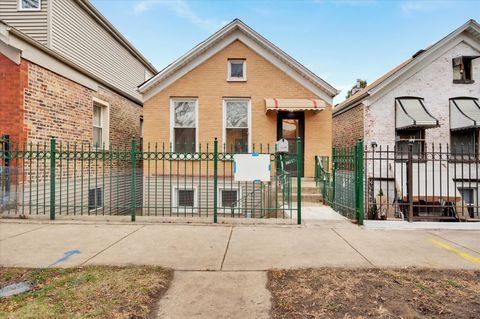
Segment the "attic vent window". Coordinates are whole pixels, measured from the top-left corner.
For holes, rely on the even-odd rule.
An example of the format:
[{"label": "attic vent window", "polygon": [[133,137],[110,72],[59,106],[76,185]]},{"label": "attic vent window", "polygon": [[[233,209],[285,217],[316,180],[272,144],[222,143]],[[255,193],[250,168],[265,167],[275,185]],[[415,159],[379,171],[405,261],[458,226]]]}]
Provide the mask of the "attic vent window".
[{"label": "attic vent window", "polygon": [[227,80],[230,81],[246,81],[246,60],[236,59],[235,60],[231,59],[232,60],[228,60],[228,71]]},{"label": "attic vent window", "polygon": [[41,8],[41,0],[19,0],[18,5],[18,10],[25,11],[39,11]]},{"label": "attic vent window", "polygon": [[473,83],[472,68],[472,60],[478,57],[474,56],[460,56],[452,60],[453,72],[453,83]]}]

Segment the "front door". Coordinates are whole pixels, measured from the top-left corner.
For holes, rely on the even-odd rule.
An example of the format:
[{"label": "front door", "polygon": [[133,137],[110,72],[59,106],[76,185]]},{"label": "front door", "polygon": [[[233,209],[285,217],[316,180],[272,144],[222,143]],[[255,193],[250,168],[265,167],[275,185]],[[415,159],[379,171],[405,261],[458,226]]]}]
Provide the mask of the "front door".
[{"label": "front door", "polygon": [[[289,152],[286,156],[285,161],[286,165],[285,166],[286,171],[290,172],[293,176],[297,176],[297,138],[300,137],[303,145],[303,149],[305,149],[304,136],[304,112],[278,112],[277,117],[277,140],[284,138],[288,141],[289,145]],[[302,166],[303,168],[304,153],[302,151]]]}]

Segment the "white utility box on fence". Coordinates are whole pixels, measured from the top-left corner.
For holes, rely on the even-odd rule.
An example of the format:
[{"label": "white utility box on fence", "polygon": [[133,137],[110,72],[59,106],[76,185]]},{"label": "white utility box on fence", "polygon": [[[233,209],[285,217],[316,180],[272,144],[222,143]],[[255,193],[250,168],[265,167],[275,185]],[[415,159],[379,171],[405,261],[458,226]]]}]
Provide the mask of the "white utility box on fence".
[{"label": "white utility box on fence", "polygon": [[282,138],[275,143],[276,147],[276,152],[279,153],[288,153],[289,151],[289,144],[287,139]]},{"label": "white utility box on fence", "polygon": [[264,154],[253,153],[249,154],[236,154],[233,156],[234,160],[234,181],[248,181],[252,182],[257,181],[267,182],[270,181],[270,154]]}]

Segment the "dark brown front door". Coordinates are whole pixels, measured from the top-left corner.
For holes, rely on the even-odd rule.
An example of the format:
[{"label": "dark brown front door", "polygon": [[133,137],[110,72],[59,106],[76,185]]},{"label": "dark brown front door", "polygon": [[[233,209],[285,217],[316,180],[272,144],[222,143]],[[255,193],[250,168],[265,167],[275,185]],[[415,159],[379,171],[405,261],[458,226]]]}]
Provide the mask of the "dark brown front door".
[{"label": "dark brown front door", "polygon": [[[285,157],[285,169],[293,175],[291,176],[297,176],[297,140],[300,136],[303,145],[303,149],[305,149],[304,142],[304,112],[278,112],[277,117],[277,140],[284,138],[288,141],[289,145],[289,153]],[[302,153],[302,168],[304,159],[303,152]]]}]

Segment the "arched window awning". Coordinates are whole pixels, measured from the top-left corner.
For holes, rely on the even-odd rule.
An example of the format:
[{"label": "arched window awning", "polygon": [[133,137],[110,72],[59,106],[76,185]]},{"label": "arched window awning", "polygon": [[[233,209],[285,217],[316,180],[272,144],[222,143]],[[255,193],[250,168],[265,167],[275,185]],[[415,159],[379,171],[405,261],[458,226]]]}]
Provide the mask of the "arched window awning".
[{"label": "arched window awning", "polygon": [[415,97],[400,97],[395,99],[396,111],[396,129],[421,128],[430,128],[439,126],[439,121],[430,114],[424,105],[423,98]]}]

